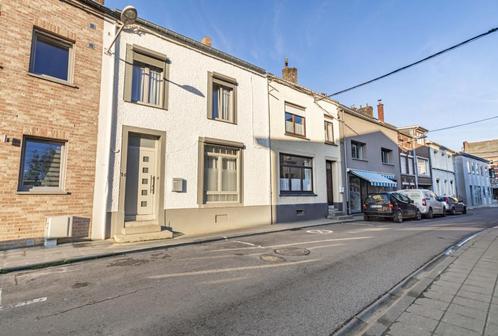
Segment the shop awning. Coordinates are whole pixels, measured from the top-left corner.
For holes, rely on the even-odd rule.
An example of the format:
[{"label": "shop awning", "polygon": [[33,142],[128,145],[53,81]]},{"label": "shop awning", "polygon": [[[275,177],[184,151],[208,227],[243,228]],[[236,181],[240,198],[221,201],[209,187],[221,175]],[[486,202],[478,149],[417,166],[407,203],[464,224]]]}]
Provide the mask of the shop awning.
[{"label": "shop awning", "polygon": [[384,174],[370,171],[360,170],[354,169],[350,169],[349,172],[358,177],[368,181],[372,186],[387,187],[397,188],[397,183],[387,178]]}]

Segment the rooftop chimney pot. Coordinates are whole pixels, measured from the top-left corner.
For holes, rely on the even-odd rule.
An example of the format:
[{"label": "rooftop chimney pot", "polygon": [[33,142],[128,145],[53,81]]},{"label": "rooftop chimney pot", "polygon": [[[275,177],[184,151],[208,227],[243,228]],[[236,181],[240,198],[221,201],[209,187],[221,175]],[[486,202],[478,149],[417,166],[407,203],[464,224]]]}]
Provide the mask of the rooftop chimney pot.
[{"label": "rooftop chimney pot", "polygon": [[212,38],[208,36],[204,36],[201,41],[201,43],[207,46],[212,47]]},{"label": "rooftop chimney pot", "polygon": [[297,68],[293,67],[288,67],[288,58],[286,57],[284,61],[284,68],[282,68],[282,78],[295,84],[297,84],[297,79],[298,81],[297,74]]},{"label": "rooftop chimney pot", "polygon": [[380,122],[384,123],[384,106],[381,99],[378,99],[377,112],[378,110],[378,119]]}]

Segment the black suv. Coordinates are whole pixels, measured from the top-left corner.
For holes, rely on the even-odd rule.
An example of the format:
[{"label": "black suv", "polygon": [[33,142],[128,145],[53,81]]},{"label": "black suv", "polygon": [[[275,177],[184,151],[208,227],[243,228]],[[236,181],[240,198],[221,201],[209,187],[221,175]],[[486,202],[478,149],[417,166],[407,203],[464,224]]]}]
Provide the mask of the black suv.
[{"label": "black suv", "polygon": [[410,198],[402,194],[395,192],[388,192],[384,193],[373,193],[368,195],[363,206],[364,219],[368,221],[374,218],[388,218],[398,223],[403,222],[403,219],[412,218],[419,220],[422,218],[421,212]]}]

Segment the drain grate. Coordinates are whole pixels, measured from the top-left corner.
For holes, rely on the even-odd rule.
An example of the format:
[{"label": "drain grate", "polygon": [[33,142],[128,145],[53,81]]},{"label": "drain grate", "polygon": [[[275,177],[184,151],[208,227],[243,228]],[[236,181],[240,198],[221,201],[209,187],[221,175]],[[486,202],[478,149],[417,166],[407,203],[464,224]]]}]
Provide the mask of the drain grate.
[{"label": "drain grate", "polygon": [[261,254],[260,259],[267,262],[284,262],[287,260],[284,258],[279,256],[273,255],[262,255]]},{"label": "drain grate", "polygon": [[302,256],[309,255],[310,253],[310,251],[304,248],[293,247],[289,247],[287,248],[276,249],[273,251],[277,254],[287,256]]}]

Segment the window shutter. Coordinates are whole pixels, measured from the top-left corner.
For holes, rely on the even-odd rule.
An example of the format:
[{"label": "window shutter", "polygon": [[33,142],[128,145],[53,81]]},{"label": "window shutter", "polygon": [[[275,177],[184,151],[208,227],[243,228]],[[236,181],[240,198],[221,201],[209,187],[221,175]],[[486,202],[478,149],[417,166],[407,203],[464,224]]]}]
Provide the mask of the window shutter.
[{"label": "window shutter", "polygon": [[125,76],[124,79],[125,80],[124,91],[124,98],[123,96],[124,101],[131,102],[132,81],[133,75],[132,70],[133,72],[133,46],[127,43],[126,50]]}]

